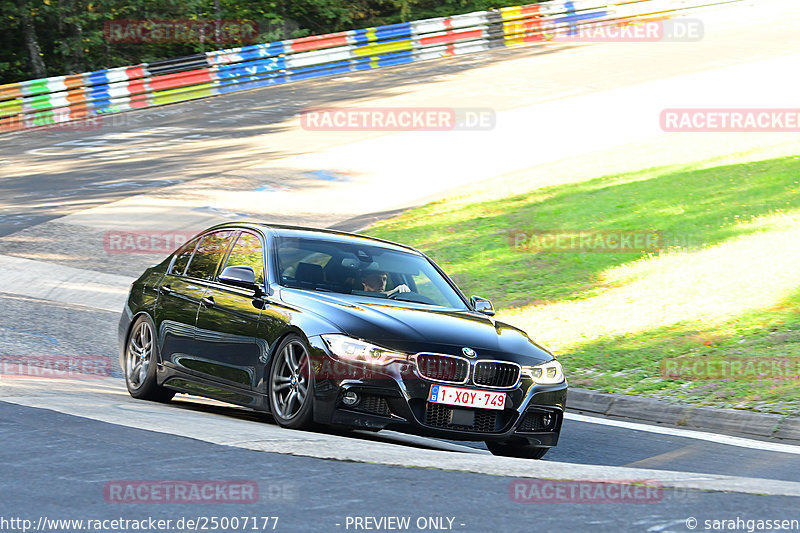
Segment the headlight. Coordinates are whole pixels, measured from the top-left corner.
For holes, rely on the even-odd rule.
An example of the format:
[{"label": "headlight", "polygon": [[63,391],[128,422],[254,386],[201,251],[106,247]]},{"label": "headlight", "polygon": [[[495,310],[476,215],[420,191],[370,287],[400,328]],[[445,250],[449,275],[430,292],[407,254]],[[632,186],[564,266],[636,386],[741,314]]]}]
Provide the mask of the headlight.
[{"label": "headlight", "polygon": [[564,376],[561,364],[557,360],[553,360],[536,366],[522,366],[521,373],[532,378],[535,383],[540,384],[557,384],[564,381]]},{"label": "headlight", "polygon": [[407,357],[405,354],[391,351],[369,343],[342,335],[333,334],[321,336],[332,353],[338,358],[342,360],[358,362],[364,362],[375,365],[384,366],[395,361],[406,361]]}]

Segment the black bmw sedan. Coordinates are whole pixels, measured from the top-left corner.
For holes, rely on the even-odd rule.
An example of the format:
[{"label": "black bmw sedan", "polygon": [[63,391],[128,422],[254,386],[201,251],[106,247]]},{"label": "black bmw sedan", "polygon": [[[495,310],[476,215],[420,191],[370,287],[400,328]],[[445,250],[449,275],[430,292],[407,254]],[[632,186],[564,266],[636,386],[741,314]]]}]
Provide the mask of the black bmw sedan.
[{"label": "black bmw sedan", "polygon": [[495,319],[490,301],[477,297],[466,298],[451,279],[429,258],[413,248],[360,235],[314,229],[245,223],[217,225],[200,234],[134,281],[119,326],[120,360],[130,395],[140,399],[168,401],[178,392],[200,395],[270,413],[280,426],[305,430],[318,425],[344,426],[377,431],[386,428],[453,440],[483,440],[493,454],[538,459],[558,443],[568,388],[560,365],[546,349],[532,341],[523,331]]}]

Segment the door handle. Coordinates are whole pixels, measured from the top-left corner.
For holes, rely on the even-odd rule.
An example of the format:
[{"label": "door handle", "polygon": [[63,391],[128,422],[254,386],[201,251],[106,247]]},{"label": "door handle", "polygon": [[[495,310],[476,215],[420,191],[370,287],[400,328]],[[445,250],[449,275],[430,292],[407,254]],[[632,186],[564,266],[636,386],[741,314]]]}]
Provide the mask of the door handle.
[{"label": "door handle", "polygon": [[172,290],[170,285],[163,285],[159,287],[159,291],[161,294],[168,295],[172,293]]},{"label": "door handle", "polygon": [[213,297],[203,297],[200,302],[208,308],[211,308],[215,306],[215,302]]}]

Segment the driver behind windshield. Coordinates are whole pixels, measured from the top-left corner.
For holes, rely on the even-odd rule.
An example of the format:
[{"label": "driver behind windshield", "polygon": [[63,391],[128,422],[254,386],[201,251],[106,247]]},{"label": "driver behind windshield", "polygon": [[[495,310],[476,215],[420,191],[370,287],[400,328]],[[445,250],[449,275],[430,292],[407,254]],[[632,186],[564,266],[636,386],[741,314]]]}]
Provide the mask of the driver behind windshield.
[{"label": "driver behind windshield", "polygon": [[401,284],[388,291],[386,290],[386,286],[388,279],[388,272],[376,269],[367,269],[361,271],[361,281],[364,291],[380,293],[389,297],[395,294],[402,293],[411,292],[407,285]]}]

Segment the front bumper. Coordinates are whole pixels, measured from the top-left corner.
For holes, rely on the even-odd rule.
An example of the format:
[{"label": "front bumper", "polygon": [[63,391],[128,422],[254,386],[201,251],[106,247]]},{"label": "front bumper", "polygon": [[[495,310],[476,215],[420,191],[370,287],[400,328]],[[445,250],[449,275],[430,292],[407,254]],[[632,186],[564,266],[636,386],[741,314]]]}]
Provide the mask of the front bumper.
[{"label": "front bumper", "polygon": [[[556,446],[562,425],[568,387],[566,381],[556,385],[537,385],[525,376],[515,388],[502,390],[506,393],[506,407],[501,411],[451,406],[427,402],[431,386],[436,383],[420,377],[400,364],[392,364],[384,368],[367,367],[341,362],[330,356],[321,338],[309,338],[315,370],[314,415],[315,421],[322,424],[342,425],[369,430],[389,429],[450,440],[505,441],[513,437],[526,439],[533,445],[547,447]],[[345,392],[355,392],[360,400],[354,405],[346,406],[343,400]],[[471,423],[463,423],[453,411],[472,412],[467,418]],[[472,385],[458,385],[451,386],[481,390],[495,390]]]}]

